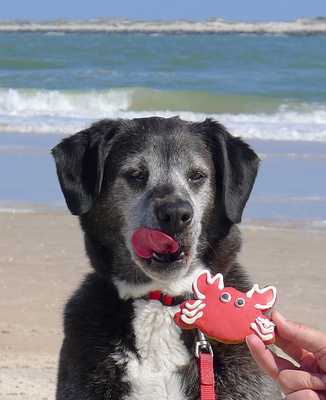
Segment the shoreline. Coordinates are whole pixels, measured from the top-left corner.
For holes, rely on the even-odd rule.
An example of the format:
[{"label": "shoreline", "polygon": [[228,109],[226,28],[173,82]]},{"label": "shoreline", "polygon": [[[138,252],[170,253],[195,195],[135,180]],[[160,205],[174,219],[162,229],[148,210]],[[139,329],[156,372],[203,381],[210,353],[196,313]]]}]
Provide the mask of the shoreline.
[{"label": "shoreline", "polygon": [[[326,220],[320,219],[321,220],[297,219],[292,219],[260,218],[243,218],[243,219],[239,226],[241,230],[251,229],[264,230],[262,229],[296,230],[315,231],[326,232]],[[40,215],[46,216],[57,215],[71,217],[70,213],[65,205],[54,205],[17,202],[10,202],[0,201],[0,219],[2,215]]]}]

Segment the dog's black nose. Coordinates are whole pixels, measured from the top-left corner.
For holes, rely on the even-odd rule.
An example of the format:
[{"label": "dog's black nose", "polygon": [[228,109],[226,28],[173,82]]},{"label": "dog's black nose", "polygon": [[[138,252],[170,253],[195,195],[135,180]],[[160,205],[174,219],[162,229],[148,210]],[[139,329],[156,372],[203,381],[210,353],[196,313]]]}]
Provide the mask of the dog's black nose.
[{"label": "dog's black nose", "polygon": [[166,230],[176,232],[180,232],[184,230],[191,222],[193,218],[193,209],[190,203],[185,201],[181,201],[174,202],[166,202],[162,203],[158,206],[155,209],[156,216],[161,227]]}]

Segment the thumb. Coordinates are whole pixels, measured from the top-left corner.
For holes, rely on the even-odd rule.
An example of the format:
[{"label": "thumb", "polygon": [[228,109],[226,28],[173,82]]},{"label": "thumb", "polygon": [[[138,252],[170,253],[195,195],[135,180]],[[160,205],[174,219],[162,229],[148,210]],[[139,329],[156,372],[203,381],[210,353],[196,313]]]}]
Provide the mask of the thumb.
[{"label": "thumb", "polygon": [[274,311],[272,315],[272,318],[275,323],[277,327],[277,332],[279,337],[295,344],[295,345],[307,350],[313,353],[320,367],[324,371],[326,371],[326,333],[321,332],[311,328],[299,323],[287,320],[278,312]]}]

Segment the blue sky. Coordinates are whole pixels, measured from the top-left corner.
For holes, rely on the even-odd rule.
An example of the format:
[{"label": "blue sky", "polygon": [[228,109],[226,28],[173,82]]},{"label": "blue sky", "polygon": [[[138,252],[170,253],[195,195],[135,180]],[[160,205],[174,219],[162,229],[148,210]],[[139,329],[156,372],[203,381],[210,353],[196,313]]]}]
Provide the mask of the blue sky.
[{"label": "blue sky", "polygon": [[222,17],[227,19],[250,20],[276,20],[293,19],[304,16],[310,17],[326,15],[326,0],[164,0],[93,0],[89,1],[85,0],[3,0],[0,9],[0,19],[31,19],[36,20],[62,18],[77,19],[82,19],[102,17],[122,17],[134,19],[174,19],[178,18],[199,19],[206,19],[212,17]]}]

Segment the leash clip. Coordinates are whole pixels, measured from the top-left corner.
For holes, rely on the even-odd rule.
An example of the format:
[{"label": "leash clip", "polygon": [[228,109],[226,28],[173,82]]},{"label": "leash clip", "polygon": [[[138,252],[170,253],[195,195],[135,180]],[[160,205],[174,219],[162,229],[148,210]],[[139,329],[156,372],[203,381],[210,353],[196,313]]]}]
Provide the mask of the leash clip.
[{"label": "leash clip", "polygon": [[197,331],[198,335],[198,339],[195,344],[195,355],[198,359],[199,357],[201,352],[209,353],[213,358],[213,352],[212,348],[205,335],[199,330]]}]

